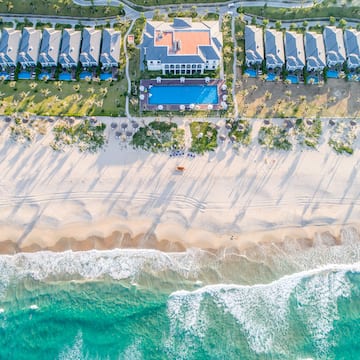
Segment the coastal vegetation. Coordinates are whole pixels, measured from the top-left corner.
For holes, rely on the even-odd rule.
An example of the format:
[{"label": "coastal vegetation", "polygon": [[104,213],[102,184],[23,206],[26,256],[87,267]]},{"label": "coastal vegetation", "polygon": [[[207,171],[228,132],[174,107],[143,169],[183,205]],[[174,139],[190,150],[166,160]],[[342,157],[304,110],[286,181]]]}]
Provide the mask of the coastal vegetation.
[{"label": "coastal vegetation", "polygon": [[87,119],[74,124],[69,121],[62,121],[56,124],[53,128],[54,140],[50,145],[53,149],[58,151],[63,150],[67,147],[72,147],[76,146],[81,152],[96,152],[104,146],[106,139],[104,132],[106,125],[102,123],[97,125],[93,124]]},{"label": "coastal vegetation", "polygon": [[322,124],[320,119],[311,120],[297,119],[295,125],[295,132],[298,144],[305,147],[316,148],[319,144],[320,139],[322,132]]},{"label": "coastal vegetation", "polygon": [[203,154],[206,152],[215,150],[217,146],[217,130],[215,124],[207,122],[201,122],[195,121],[190,123],[191,139],[192,139],[190,151],[199,154]]},{"label": "coastal vegetation", "polygon": [[345,120],[340,122],[340,120],[333,124],[334,128],[331,134],[330,138],[328,142],[329,146],[339,154],[353,154],[354,150],[354,143],[357,137],[357,134],[355,130],[355,123],[353,120],[349,122]]},{"label": "coastal vegetation", "polygon": [[135,148],[141,148],[147,151],[156,152],[161,152],[171,150],[179,150],[184,148],[185,143],[184,139],[185,137],[185,133],[183,129],[178,128],[177,124],[169,121],[165,122],[157,121],[153,121],[148,124],[141,127],[138,130],[133,136],[131,143]]},{"label": "coastal vegetation", "polygon": [[231,129],[230,130],[228,135],[231,141],[234,142],[247,146],[250,144],[251,140],[251,134],[252,128],[249,121],[247,120],[238,120],[234,121],[230,120],[226,120],[226,126]]},{"label": "coastal vegetation", "polygon": [[292,149],[292,144],[290,140],[289,132],[286,128],[276,125],[268,123],[270,124],[265,125],[260,128],[258,136],[258,140],[259,144],[269,149],[284,150],[288,151]]},{"label": "coastal vegetation", "polygon": [[35,136],[35,131],[25,123],[22,122],[21,118],[17,117],[16,117],[14,122],[10,127],[10,137],[13,141],[24,144],[29,143],[30,143],[34,140]]}]

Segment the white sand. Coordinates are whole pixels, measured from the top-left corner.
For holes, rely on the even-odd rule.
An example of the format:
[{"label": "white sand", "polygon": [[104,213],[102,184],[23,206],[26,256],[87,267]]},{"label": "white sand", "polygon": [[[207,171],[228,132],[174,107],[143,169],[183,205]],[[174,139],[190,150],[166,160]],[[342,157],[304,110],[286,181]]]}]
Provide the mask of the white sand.
[{"label": "white sand", "polygon": [[[284,228],[297,228],[311,226],[334,226],[360,223],[360,159],[359,142],[353,156],[337,155],[326,143],[329,129],[325,126],[323,143],[317,151],[306,151],[294,150],[289,152],[267,151],[261,148],[255,138],[252,145],[235,153],[228,141],[220,145],[216,152],[194,158],[170,158],[168,154],[150,154],[140,150],[122,149],[108,125],[109,143],[105,150],[98,154],[83,154],[74,149],[62,153],[54,152],[48,145],[51,139],[50,133],[28,146],[14,144],[9,140],[7,126],[2,120],[0,126],[0,241],[15,240],[20,248],[36,243],[43,247],[55,243],[62,237],[71,237],[82,240],[92,235],[106,237],[116,230],[135,236],[145,234],[139,245],[144,245],[151,234],[155,234],[158,239],[183,242],[186,247],[197,246],[207,248],[246,243],[259,234],[266,239],[266,231]],[[182,175],[174,170],[177,165],[183,165],[186,169]],[[254,124],[255,134],[260,125],[259,121]],[[278,237],[286,236],[285,232],[276,232]],[[190,119],[178,119],[179,124]]]}]

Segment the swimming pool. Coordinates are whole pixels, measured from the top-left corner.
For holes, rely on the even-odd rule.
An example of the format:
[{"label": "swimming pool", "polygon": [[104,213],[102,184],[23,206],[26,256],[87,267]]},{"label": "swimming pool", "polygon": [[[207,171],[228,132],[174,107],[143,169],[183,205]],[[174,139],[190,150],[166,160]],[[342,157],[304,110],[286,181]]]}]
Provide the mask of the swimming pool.
[{"label": "swimming pool", "polygon": [[154,86],[149,89],[149,98],[148,102],[152,105],[169,104],[181,104],[185,105],[194,104],[218,104],[218,95],[217,86],[191,85],[188,86],[184,85],[174,85],[170,86]]},{"label": "swimming pool", "polygon": [[257,71],[253,69],[246,69],[244,73],[246,74],[250,77],[256,77],[257,75]]},{"label": "swimming pool", "polygon": [[299,80],[297,76],[295,75],[289,75],[285,78],[288,80],[293,84],[298,84],[299,82]]},{"label": "swimming pool", "polygon": [[67,81],[71,81],[72,79],[72,77],[70,73],[60,73],[59,76],[59,80]]},{"label": "swimming pool", "polygon": [[330,78],[339,78],[339,72],[335,70],[327,70],[327,77]]},{"label": "swimming pool", "polygon": [[31,79],[31,73],[26,71],[22,71],[18,73],[18,79],[27,80]]},{"label": "swimming pool", "polygon": [[272,73],[268,73],[266,77],[266,80],[269,81],[275,81],[276,79],[276,74]]}]

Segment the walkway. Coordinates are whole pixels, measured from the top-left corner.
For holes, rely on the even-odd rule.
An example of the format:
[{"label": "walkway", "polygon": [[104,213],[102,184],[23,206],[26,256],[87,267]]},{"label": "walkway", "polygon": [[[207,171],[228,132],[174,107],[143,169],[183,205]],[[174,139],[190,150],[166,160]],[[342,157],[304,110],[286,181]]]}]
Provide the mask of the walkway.
[{"label": "walkway", "polygon": [[128,84],[128,89],[125,102],[125,113],[128,118],[131,119],[131,115],[129,111],[129,95],[131,92],[131,79],[129,73],[129,59],[127,49],[127,38],[131,31],[135,22],[135,20],[133,20],[128,30],[125,35],[124,41],[123,42],[124,52],[126,60],[125,71],[126,77]]},{"label": "walkway", "polygon": [[235,86],[236,88],[237,70],[237,53],[236,55],[237,49],[237,43],[235,33],[235,22],[236,16],[232,15],[231,30],[233,40],[234,44],[233,55],[233,72],[232,89],[232,93],[234,108],[234,118],[236,119],[238,116],[238,105],[236,99],[236,91]]}]

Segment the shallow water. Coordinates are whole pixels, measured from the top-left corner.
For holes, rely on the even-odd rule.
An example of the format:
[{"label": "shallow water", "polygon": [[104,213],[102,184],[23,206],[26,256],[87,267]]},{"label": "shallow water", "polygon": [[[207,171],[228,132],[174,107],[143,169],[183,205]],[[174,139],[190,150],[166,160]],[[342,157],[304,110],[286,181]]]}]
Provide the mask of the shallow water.
[{"label": "shallow water", "polygon": [[166,254],[158,251],[122,250],[54,253],[44,252],[11,256],[0,256],[0,359],[286,359],[360,359],[360,250],[358,234],[349,230],[342,234],[341,245],[324,246],[320,238],[315,247],[299,248],[299,243],[288,241],[286,246],[270,245],[241,254],[231,253],[214,255],[203,251],[192,250],[185,253]]}]

